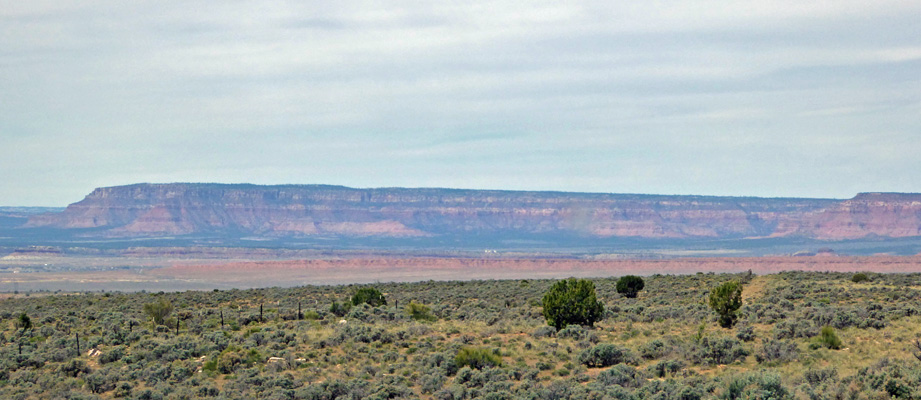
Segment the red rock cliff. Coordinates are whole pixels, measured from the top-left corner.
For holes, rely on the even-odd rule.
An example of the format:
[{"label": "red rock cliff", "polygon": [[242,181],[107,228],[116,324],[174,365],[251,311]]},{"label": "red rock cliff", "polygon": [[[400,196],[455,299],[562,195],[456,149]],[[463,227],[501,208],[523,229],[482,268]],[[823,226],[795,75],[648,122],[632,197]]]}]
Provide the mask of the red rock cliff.
[{"label": "red rock cliff", "polygon": [[63,212],[32,216],[29,227],[84,228],[90,234],[109,236],[159,236],[215,232],[245,235],[288,236],[318,235],[410,237],[449,234],[523,234],[574,235],[590,237],[632,237],[655,238],[800,236],[823,239],[849,239],[875,235],[896,237],[921,235],[921,194],[862,194],[850,200],[682,196],[398,188],[364,189],[319,185],[285,185],[273,186],[206,184],[138,184],[96,189],[83,200],[70,206]]}]

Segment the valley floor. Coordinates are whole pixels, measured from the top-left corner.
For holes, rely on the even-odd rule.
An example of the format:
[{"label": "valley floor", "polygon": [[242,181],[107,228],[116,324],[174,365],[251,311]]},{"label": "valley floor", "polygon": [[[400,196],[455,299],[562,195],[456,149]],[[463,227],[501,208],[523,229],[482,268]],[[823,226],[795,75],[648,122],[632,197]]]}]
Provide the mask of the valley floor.
[{"label": "valley floor", "polygon": [[[783,272],[761,275],[744,272],[646,276],[646,286],[637,299],[624,298],[615,291],[615,278],[592,278],[605,309],[604,318],[592,327],[571,326],[558,331],[545,324],[540,300],[555,280],[524,278],[509,280],[457,281],[152,293],[121,293],[20,296],[0,301],[0,398],[145,398],[381,399],[400,398],[449,399],[728,399],[919,398],[921,394],[921,350],[915,346],[921,324],[921,274],[868,274],[868,282],[853,283],[851,272]],[[736,326],[721,329],[706,301],[712,288],[731,279],[743,282],[743,303]],[[500,366],[478,368],[461,365],[457,355],[466,348],[498,356]],[[379,288],[387,305],[343,307],[359,287]],[[144,309],[167,303],[173,308],[158,325]],[[830,346],[824,327],[841,340],[840,346]],[[27,315],[32,327],[22,330],[22,314]]]}]

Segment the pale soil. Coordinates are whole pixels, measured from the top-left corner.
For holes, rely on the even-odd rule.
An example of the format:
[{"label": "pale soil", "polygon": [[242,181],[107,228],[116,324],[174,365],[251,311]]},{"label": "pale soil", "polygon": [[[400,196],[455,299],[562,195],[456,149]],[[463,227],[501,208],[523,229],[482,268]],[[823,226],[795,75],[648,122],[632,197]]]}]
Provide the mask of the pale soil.
[{"label": "pale soil", "polygon": [[[257,287],[386,282],[393,281],[517,279],[620,276],[628,274],[642,275],[663,274],[691,274],[699,272],[732,273],[750,271],[760,275],[792,270],[853,272],[862,271],[891,273],[906,272],[921,272],[921,256],[904,257],[877,256],[873,257],[818,257],[698,258],[657,260],[513,259],[463,258],[384,257],[271,261],[237,261],[221,262],[217,260],[184,260],[180,263],[163,260],[167,267],[155,268],[135,268],[107,271],[30,273],[0,273],[0,291],[25,290],[56,290],[71,291],[94,290],[172,290]],[[745,297],[758,296],[758,288],[765,283],[756,278]]]}]

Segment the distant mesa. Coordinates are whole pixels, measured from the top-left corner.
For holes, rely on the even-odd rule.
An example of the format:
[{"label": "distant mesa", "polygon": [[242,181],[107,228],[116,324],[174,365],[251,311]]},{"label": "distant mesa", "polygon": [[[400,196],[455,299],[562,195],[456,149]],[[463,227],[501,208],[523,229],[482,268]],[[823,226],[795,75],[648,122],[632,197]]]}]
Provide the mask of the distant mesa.
[{"label": "distant mesa", "polygon": [[6,255],[0,258],[3,260],[17,260],[40,259],[51,257],[57,257],[62,256],[62,252],[60,248],[52,246],[30,246],[23,248],[18,248]]},{"label": "distant mesa", "polygon": [[696,196],[478,190],[426,188],[386,188],[364,189],[325,185],[275,185],[173,183],[169,184],[141,184],[99,188],[62,211],[30,216],[25,227],[72,230],[84,236],[113,237],[154,237],[203,234],[235,235],[239,237],[368,237],[401,238],[478,235],[607,238],[628,237],[649,239],[798,237],[825,240],[921,236],[921,194],[893,193],[862,193],[849,200],[823,199]]}]

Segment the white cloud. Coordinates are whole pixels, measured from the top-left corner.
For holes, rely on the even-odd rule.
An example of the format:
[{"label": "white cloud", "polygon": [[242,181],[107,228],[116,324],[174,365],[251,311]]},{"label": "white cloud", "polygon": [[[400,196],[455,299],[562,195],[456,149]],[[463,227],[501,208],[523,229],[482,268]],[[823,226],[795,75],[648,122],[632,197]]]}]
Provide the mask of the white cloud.
[{"label": "white cloud", "polygon": [[[917,191],[919,162],[905,155],[918,150],[921,49],[921,3],[910,1],[581,2],[577,3],[503,1],[484,3],[428,2],[224,2],[202,1],[117,2],[92,0],[75,3],[52,1],[3,2],[0,14],[0,168],[22,172],[5,175],[0,204],[61,204],[80,199],[89,186],[144,181],[322,182],[373,186],[434,186],[719,194],[850,196],[855,189]],[[873,145],[866,141],[883,132],[887,137]]]}]

